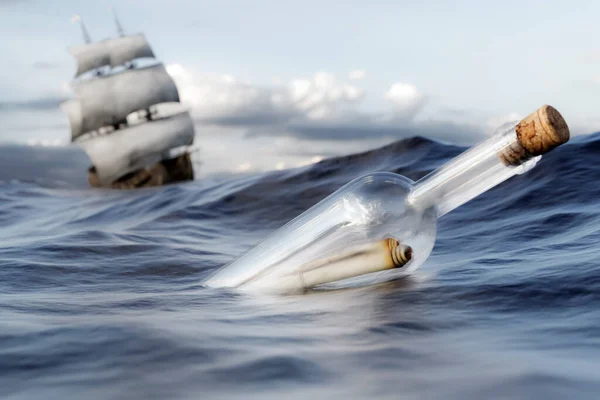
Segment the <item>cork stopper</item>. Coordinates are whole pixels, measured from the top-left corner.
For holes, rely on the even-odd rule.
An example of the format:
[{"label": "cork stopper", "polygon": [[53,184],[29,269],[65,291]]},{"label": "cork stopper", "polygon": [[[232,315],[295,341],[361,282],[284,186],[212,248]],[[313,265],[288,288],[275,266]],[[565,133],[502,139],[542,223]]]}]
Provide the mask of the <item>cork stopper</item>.
[{"label": "cork stopper", "polygon": [[566,122],[558,111],[550,105],[545,105],[521,121],[515,128],[519,142],[532,156],[537,156],[543,154],[568,141],[570,136],[569,129]]},{"label": "cork stopper", "polygon": [[520,165],[531,158],[544,154],[568,141],[570,136],[569,129],[564,119],[556,109],[548,105],[544,105],[518,123],[515,129],[518,141],[514,143],[503,151],[499,156],[506,165]]}]

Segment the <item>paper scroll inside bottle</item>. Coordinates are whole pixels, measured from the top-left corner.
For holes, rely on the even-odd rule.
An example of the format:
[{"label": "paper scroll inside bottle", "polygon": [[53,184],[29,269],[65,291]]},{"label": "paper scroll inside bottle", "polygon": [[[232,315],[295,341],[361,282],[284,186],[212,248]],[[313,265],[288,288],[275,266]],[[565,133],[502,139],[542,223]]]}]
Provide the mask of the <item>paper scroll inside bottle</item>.
[{"label": "paper scroll inside bottle", "polygon": [[[278,279],[283,286],[288,286],[290,290],[314,288],[326,284],[339,281],[361,275],[403,267],[410,262],[412,255],[412,248],[390,238],[373,243],[362,248],[356,249],[308,264],[289,274],[280,276]],[[245,285],[252,286],[253,282],[248,280]],[[259,275],[256,280],[261,280]]]}]

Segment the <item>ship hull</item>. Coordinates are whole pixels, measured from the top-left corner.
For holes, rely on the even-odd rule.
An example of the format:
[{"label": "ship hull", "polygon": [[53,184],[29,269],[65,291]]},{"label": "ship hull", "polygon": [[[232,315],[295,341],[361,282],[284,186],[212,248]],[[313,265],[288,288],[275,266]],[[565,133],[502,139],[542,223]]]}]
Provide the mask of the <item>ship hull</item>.
[{"label": "ship hull", "polygon": [[194,179],[193,167],[190,155],[187,153],[173,159],[167,160],[163,160],[149,167],[137,170],[127,174],[114,182],[107,184],[103,184],[98,177],[93,168],[88,171],[88,181],[90,186],[98,188],[127,189],[131,189],[160,186],[179,182],[190,181]]}]

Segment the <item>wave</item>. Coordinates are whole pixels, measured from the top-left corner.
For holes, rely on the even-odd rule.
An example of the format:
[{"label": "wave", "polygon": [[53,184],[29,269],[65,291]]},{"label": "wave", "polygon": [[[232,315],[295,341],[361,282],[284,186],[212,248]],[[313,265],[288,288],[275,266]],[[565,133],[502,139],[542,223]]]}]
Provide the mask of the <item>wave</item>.
[{"label": "wave", "polygon": [[359,175],[377,171],[393,171],[417,180],[465,149],[417,137],[358,154],[331,158],[300,168],[249,175],[210,176],[190,183],[131,191],[88,189],[84,179],[88,161],[83,153],[73,148],[0,147],[0,345],[1,394],[3,398],[126,397],[239,397],[279,398],[286,387],[300,398],[320,393],[327,397],[384,397],[390,393],[440,398],[542,396],[558,393],[579,398],[598,392],[598,311],[600,307],[600,266],[597,260],[597,244],[600,240],[599,177],[600,133],[578,138],[543,157],[534,170],[511,179],[441,218],[436,246],[428,262],[411,278],[372,287],[273,299],[258,298],[201,287],[202,278],[252,246],[274,230]]}]

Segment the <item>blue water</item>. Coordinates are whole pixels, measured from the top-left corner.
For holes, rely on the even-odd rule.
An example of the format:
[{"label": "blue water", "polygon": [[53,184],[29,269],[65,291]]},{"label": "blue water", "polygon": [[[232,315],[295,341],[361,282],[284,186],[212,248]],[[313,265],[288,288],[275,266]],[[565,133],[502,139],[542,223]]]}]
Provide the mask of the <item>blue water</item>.
[{"label": "blue water", "polygon": [[428,262],[412,277],[378,286],[294,296],[263,297],[201,287],[203,278],[354,177],[377,170],[393,170],[416,180],[464,149],[415,138],[362,154],[326,160],[308,167],[249,176],[222,176],[169,187],[131,191],[92,190],[85,186],[86,159],[73,150],[0,146],[0,399],[85,399],[242,398],[248,399],[413,398],[461,399],[466,398],[598,398],[600,394],[600,175],[600,134],[579,138],[545,156],[534,170],[508,181],[441,219],[436,246]]}]

